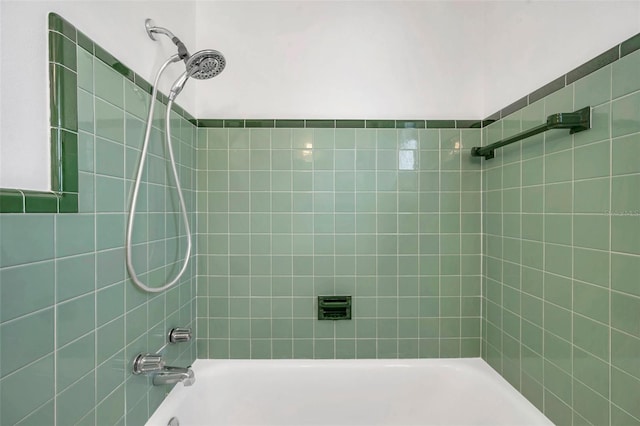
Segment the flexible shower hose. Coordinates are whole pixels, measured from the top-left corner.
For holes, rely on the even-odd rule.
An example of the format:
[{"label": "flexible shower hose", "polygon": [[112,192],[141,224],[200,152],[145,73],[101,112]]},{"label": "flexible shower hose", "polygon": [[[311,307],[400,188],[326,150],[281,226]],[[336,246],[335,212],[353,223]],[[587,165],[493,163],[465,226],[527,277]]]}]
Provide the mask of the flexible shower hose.
[{"label": "flexible shower hose", "polygon": [[138,277],[135,271],[132,260],[132,234],[139,191],[149,143],[155,102],[159,80],[166,67],[172,63],[177,62],[181,60],[178,55],[174,55],[165,62],[159,70],[156,76],[153,87],[140,161],[139,162],[133,189],[131,205],[128,218],[126,234],[126,265],[132,280],[140,289],[152,293],[157,293],[168,289],[174,285],[184,273],[187,267],[192,248],[191,234],[187,216],[185,203],[179,179],[175,160],[172,147],[170,117],[174,99],[170,99],[167,105],[165,120],[165,139],[169,154],[172,172],[174,177],[187,239],[187,249],[183,264],[177,275],[170,281],[159,287],[150,287],[143,283]]}]

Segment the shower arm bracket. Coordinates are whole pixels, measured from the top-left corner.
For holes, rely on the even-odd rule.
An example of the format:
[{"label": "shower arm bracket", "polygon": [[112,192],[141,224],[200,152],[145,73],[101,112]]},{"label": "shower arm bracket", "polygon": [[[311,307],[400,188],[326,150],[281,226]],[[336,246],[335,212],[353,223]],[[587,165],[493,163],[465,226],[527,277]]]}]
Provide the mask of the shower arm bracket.
[{"label": "shower arm bracket", "polygon": [[[153,41],[158,41],[154,34],[160,32],[159,27],[157,27],[152,19],[149,18],[145,20],[145,28],[148,35]],[[166,33],[165,34],[171,38],[173,38],[173,34],[169,31],[165,29]]]},{"label": "shower arm bracket", "polygon": [[180,59],[185,60],[190,56],[188,51],[186,47],[183,42],[172,33],[172,32],[165,28],[156,26],[154,21],[148,17],[145,21],[145,28],[148,35],[154,42],[158,40],[155,36],[155,34],[162,34],[166,36],[177,46]]},{"label": "shower arm bracket", "polygon": [[476,157],[482,156],[487,160],[495,157],[495,149],[499,148],[549,130],[556,129],[570,129],[570,134],[577,133],[591,128],[591,108],[588,106],[571,113],[557,113],[548,116],[545,123],[510,137],[484,147],[475,147],[471,148],[471,156]]}]

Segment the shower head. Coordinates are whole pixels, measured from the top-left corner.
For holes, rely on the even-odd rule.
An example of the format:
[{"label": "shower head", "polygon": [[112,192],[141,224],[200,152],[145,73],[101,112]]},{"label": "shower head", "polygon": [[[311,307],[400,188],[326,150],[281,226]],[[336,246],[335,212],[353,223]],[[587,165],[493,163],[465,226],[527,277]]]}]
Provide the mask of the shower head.
[{"label": "shower head", "polygon": [[169,95],[169,99],[174,100],[184,87],[189,77],[191,77],[202,80],[212,78],[216,76],[222,72],[226,65],[226,61],[223,55],[219,52],[215,50],[202,50],[189,57],[186,61],[186,70],[176,81],[172,87]]},{"label": "shower head", "polygon": [[171,88],[170,98],[173,99],[180,93],[189,77],[191,77],[202,80],[211,78],[216,76],[223,71],[226,65],[226,61],[224,57],[220,52],[211,49],[199,51],[192,55],[189,55],[187,48],[172,32],[165,28],[156,26],[152,19],[146,19],[145,24],[145,28],[148,35],[152,40],[156,40],[155,35],[160,34],[164,35],[171,39],[178,48],[178,57],[185,61],[186,70],[178,79]]},{"label": "shower head", "polygon": [[186,62],[187,73],[192,77],[198,79],[207,79],[215,77],[223,71],[226,65],[226,61],[223,55],[219,51],[209,49],[197,52],[188,58]]}]

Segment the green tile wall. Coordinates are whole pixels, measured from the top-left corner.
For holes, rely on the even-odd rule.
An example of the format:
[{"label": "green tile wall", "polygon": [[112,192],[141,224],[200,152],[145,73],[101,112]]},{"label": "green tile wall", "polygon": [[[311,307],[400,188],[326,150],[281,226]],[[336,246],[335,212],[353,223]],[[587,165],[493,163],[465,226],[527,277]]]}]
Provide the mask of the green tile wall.
[{"label": "green tile wall", "polygon": [[[198,128],[198,229],[197,349],[199,358],[396,358],[480,356],[481,177],[480,162],[467,156],[466,148],[480,143],[481,129],[330,128]],[[316,300],[317,295],[353,295],[353,321],[317,321]]]},{"label": "green tile wall", "polygon": [[482,129],[485,144],[536,125],[552,113],[576,110],[588,105],[592,107],[593,129],[571,136],[565,131],[552,131],[498,150],[496,158],[483,163],[483,357],[557,425],[628,425],[640,423],[637,397],[640,393],[640,204],[640,94],[638,82],[640,51],[636,51]]},{"label": "green tile wall", "polygon": [[[77,213],[35,213],[39,211],[57,212],[56,208],[28,209],[29,201],[41,195],[15,191],[18,209],[0,215],[0,401],[0,424],[4,425],[143,424],[163,399],[168,387],[151,387],[148,378],[130,375],[130,363],[138,352],[154,352],[165,344],[166,332],[173,326],[195,326],[195,255],[185,275],[177,286],[159,295],[147,295],[136,289],[125,272],[124,251],[125,223],[135,168],[139,158],[145,117],[150,95],[123,75],[123,70],[107,65],[93,54],[95,45],[68,23],[52,14],[52,43],[65,47],[58,67],[72,74],[78,85],[67,89],[65,96],[73,96],[77,107],[77,127],[63,130],[65,137],[77,144],[76,163]],[[185,240],[175,238],[177,230],[184,235],[173,187],[164,157],[160,128],[155,129],[144,179],[134,235],[134,257],[137,269],[143,280],[157,285],[173,274],[184,252]],[[195,212],[195,126],[182,115],[174,114],[174,141],[180,177],[189,211]],[[195,344],[181,344],[166,349],[168,364],[187,366],[195,359]],[[62,123],[76,122],[65,115],[72,113],[63,109]],[[162,110],[165,106],[159,102],[155,108]],[[195,213],[189,219],[195,224]]]}]

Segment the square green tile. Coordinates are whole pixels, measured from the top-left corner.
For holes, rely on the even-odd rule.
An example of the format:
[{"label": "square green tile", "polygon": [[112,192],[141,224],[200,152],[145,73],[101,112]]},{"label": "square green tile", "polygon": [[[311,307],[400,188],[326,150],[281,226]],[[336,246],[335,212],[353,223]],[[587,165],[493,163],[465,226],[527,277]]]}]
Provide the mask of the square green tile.
[{"label": "square green tile", "polygon": [[601,287],[575,281],[573,285],[573,307],[574,311],[597,321],[604,323],[608,323],[609,319],[609,301],[610,299],[608,290]]},{"label": "square green tile", "polygon": [[637,423],[638,419],[634,418],[626,412],[619,408],[615,405],[611,405],[611,424],[613,425],[620,426],[632,424]]},{"label": "square green tile", "polygon": [[640,339],[618,331],[613,330],[611,336],[611,354],[612,352],[611,364],[615,367],[625,372],[640,380],[640,363],[638,359],[637,354],[640,349]]},{"label": "square green tile", "polygon": [[640,380],[637,379],[615,368],[612,368],[611,373],[611,402],[615,404],[637,418],[640,418],[640,408],[638,406],[634,397],[640,390]]},{"label": "square green tile", "polygon": [[575,181],[574,186],[573,213],[596,213],[603,214],[610,210],[610,178],[600,178],[591,180],[579,181]]},{"label": "square green tile", "polygon": [[605,215],[573,215],[573,244],[576,246],[595,249],[608,250],[609,246],[609,217]]},{"label": "square green tile", "polygon": [[95,299],[93,294],[90,294],[58,305],[56,316],[56,334],[57,344],[61,346],[87,333],[95,327]]},{"label": "square green tile", "polygon": [[572,217],[567,215],[553,214],[549,214],[544,216],[545,236],[546,236],[545,240],[550,243],[570,245],[572,241]]},{"label": "square green tile", "polygon": [[636,134],[625,136],[626,137],[617,138],[612,141],[612,175],[620,175],[630,173],[636,173],[640,172],[640,168],[634,160],[636,158],[640,155],[640,135]]},{"label": "square green tile", "polygon": [[604,251],[574,248],[573,252],[574,270],[573,278],[605,287],[609,287],[609,253]]},{"label": "square green tile", "polygon": [[124,111],[110,104],[99,99],[95,99],[95,127],[96,135],[115,142],[124,143]]},{"label": "square green tile", "polygon": [[640,215],[627,215],[616,212],[612,212],[611,221],[611,247],[612,251],[623,252],[633,254],[640,254],[640,229],[637,227],[640,226]]},{"label": "square green tile", "polygon": [[576,109],[588,106],[596,106],[610,100],[611,95],[612,75],[612,66],[615,70],[618,61],[611,66],[606,66],[578,80],[575,84],[575,105]]},{"label": "square green tile", "polygon": [[[116,58],[107,51],[100,46],[94,43],[94,51],[96,58],[103,62],[128,79],[134,81],[135,77],[135,73],[123,64]],[[162,95],[165,98],[164,102],[166,105],[166,96]]]},{"label": "square green tile", "polygon": [[[588,352],[604,360],[609,360],[609,340],[610,330],[607,326],[589,319],[580,315],[573,314],[573,341],[575,345]],[[612,313],[616,310],[613,307]]]},{"label": "square green tile", "polygon": [[[52,305],[54,300],[54,265],[53,261],[47,261],[0,270],[0,281],[4,282],[0,289],[0,321],[7,321]],[[20,303],[16,303],[19,299]]]},{"label": "square green tile", "polygon": [[[53,398],[55,393],[54,384],[54,356],[52,354],[38,360],[28,368],[24,369],[17,373],[7,377],[3,381],[2,389],[0,389],[0,396],[3,402],[4,409],[0,415],[0,421],[4,424],[15,424],[24,417],[33,412],[46,402]],[[6,407],[11,407],[11,409],[6,409]]]},{"label": "square green tile", "polygon": [[95,271],[96,267],[94,254],[90,253],[84,255],[71,257],[63,259],[56,259],[56,272],[55,276],[56,284],[56,301],[63,301],[89,292],[95,289]]},{"label": "square green tile", "polygon": [[612,196],[611,201],[612,213],[620,215],[631,215],[640,213],[640,196],[635,189],[640,181],[640,175],[627,175],[625,176],[619,176],[612,178]]},{"label": "square green tile", "polygon": [[[591,388],[578,381],[574,381],[573,390],[574,405],[573,407],[575,411],[592,424],[608,424],[609,420],[609,410],[610,406],[607,398],[596,392]],[[608,392],[608,381],[607,379],[606,387]]]},{"label": "square green tile", "polygon": [[636,93],[616,100],[612,103],[611,115],[612,136],[616,137],[638,132],[640,129],[640,119],[637,118],[640,116],[640,93]]},{"label": "square green tile", "polygon": [[577,148],[573,151],[574,159],[574,168],[573,175],[574,179],[581,179],[610,176],[610,145],[609,141],[604,141]]},{"label": "square green tile", "polygon": [[124,385],[120,386],[112,393],[96,405],[96,424],[120,424],[119,421],[123,416],[125,412],[125,402]]},{"label": "square green tile", "polygon": [[572,415],[572,410],[569,405],[568,405],[555,395],[547,390],[544,391],[544,408],[545,406],[544,414],[556,425],[569,425],[573,424]]},{"label": "square green tile", "polygon": [[57,421],[62,424],[75,424],[85,415],[95,407],[95,378],[92,373],[87,375],[64,391],[57,395],[57,405],[59,408],[57,411]]},{"label": "square green tile", "polygon": [[[549,361],[545,361],[544,366],[544,379],[545,387],[559,397],[561,401],[563,401],[568,404],[572,404],[572,383],[571,376],[563,371]],[[545,410],[545,414],[548,415],[548,414]],[[553,422],[553,417],[550,416]]]},{"label": "square green tile", "polygon": [[0,261],[0,267],[15,265],[54,258],[54,216],[46,214],[43,215],[5,215],[1,216],[3,237],[0,241],[0,245],[3,255]]},{"label": "square green tile", "polygon": [[545,212],[550,213],[572,213],[572,183],[558,183],[545,186]]},{"label": "square green tile", "polygon": [[570,246],[550,244],[545,244],[544,248],[545,250],[545,270],[549,272],[567,277],[570,277],[572,273],[572,251]]},{"label": "square green tile", "polygon": [[638,83],[636,78],[637,74],[640,69],[640,52],[637,51],[624,57],[612,64],[612,97],[615,99],[640,89],[640,85]]},{"label": "square green tile", "polygon": [[616,329],[630,334],[636,337],[640,337],[640,313],[637,308],[640,307],[640,298],[616,292],[611,292],[611,326]]},{"label": "square green tile", "polygon": [[[545,335],[545,343],[549,337],[549,339],[558,343],[554,346],[557,348],[562,347],[563,351],[562,355],[564,355],[564,349],[567,342],[571,340],[571,311],[562,308],[551,303],[544,302],[544,329],[556,336],[549,336]],[[563,342],[556,341],[558,337],[564,340]],[[547,345],[545,344],[545,351],[548,350]],[[567,367],[567,371],[571,371],[571,369]],[[550,356],[545,352],[546,357]],[[559,365],[560,361],[555,363]]]},{"label": "square green tile", "polygon": [[638,296],[640,296],[640,284],[636,278],[640,275],[640,256],[627,255],[619,253],[611,253],[611,288],[615,290]]},{"label": "square green tile", "polygon": [[83,89],[92,94],[94,90],[93,59],[92,53],[90,53],[84,49],[77,47],[77,79],[78,87]]},{"label": "square green tile", "polygon": [[79,129],[85,131],[93,133],[94,131],[94,110],[93,105],[94,99],[92,95],[82,90],[78,90],[78,125]]},{"label": "square green tile", "polygon": [[[2,357],[0,361],[3,377],[7,375],[53,351],[54,347],[53,320],[54,315],[53,308],[49,308],[20,318],[10,322],[5,323],[0,326],[0,339],[2,343]],[[26,340],[23,336],[32,336]],[[13,344],[20,340],[20,345]]]}]

